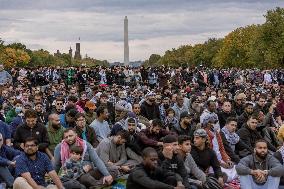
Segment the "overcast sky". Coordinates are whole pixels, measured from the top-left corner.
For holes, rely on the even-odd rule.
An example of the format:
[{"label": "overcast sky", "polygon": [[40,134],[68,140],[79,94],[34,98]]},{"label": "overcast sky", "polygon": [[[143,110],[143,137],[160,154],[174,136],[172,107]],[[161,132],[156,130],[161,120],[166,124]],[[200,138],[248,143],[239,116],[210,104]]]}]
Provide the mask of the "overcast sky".
[{"label": "overcast sky", "polygon": [[53,53],[58,49],[62,52],[68,52],[70,46],[75,50],[75,44],[80,36],[82,56],[86,54],[97,59],[112,61],[123,61],[123,19],[127,14],[129,21],[129,35],[130,57],[131,61],[148,59],[151,54],[155,53],[163,55],[166,50],[179,47],[180,45],[201,43],[212,37],[223,37],[236,28],[252,24],[262,24],[265,20],[263,16],[267,10],[277,7],[284,7],[284,1],[280,0],[264,0],[260,1],[254,0],[147,0],[0,0],[0,36],[6,43],[19,42],[26,44],[28,48],[35,50],[43,48]]}]

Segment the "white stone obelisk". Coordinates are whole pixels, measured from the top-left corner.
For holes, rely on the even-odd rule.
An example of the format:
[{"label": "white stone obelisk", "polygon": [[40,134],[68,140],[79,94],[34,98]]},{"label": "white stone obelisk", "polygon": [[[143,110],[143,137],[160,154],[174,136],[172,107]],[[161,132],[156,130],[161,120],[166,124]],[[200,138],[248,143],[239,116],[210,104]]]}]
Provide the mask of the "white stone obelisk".
[{"label": "white stone obelisk", "polygon": [[127,66],[129,65],[129,46],[128,31],[128,21],[127,16],[125,16],[124,23],[124,65]]}]

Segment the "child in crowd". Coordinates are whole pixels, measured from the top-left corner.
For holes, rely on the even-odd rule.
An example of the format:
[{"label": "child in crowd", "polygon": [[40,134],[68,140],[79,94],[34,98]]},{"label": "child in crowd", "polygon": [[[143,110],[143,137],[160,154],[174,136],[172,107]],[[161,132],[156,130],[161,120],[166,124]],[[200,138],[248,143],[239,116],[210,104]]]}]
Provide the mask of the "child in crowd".
[{"label": "child in crowd", "polygon": [[166,111],[166,115],[165,124],[166,130],[169,131],[173,128],[171,127],[177,127],[178,125],[178,121],[176,117],[175,116],[175,112],[172,108],[168,108]]},{"label": "child in crowd", "polygon": [[89,173],[92,168],[90,165],[84,164],[82,157],[83,152],[83,148],[80,146],[73,146],[71,147],[70,148],[70,158],[66,160],[66,161],[62,168],[63,170],[63,174],[61,178],[62,181],[65,188],[80,189],[84,189],[89,188],[91,189],[96,187],[95,183],[99,182]]}]

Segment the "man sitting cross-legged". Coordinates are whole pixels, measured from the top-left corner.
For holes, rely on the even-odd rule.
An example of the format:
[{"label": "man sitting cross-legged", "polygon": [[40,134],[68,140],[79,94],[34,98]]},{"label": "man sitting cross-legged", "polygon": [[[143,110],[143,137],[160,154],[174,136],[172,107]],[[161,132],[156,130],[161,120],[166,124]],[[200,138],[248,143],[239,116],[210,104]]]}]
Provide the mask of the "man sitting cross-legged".
[{"label": "man sitting cross-legged", "polygon": [[[64,135],[63,136],[64,138],[62,142],[56,146],[54,153],[55,163],[55,170],[58,172],[61,167],[65,163],[68,158],[70,158],[70,147],[75,145],[83,147],[83,151],[82,160],[83,161],[88,165],[88,172],[97,179],[96,187],[97,186],[98,187],[106,185],[110,185],[113,181],[113,176],[111,175],[101,159],[98,156],[95,150],[90,143],[87,142],[83,140],[78,137],[76,132],[73,128],[69,128],[64,131]],[[86,186],[87,187],[89,187],[87,181],[86,183],[82,181],[82,184]]]},{"label": "man sitting cross-legged", "polygon": [[99,157],[100,157],[107,167],[111,167],[118,170],[121,173],[128,173],[137,163],[136,161],[132,160],[127,160],[127,156],[126,152],[125,143],[128,139],[129,135],[128,131],[123,130],[116,132],[115,136],[110,137],[102,140],[97,147],[96,151],[97,151]]},{"label": "man sitting cross-legged", "polygon": [[283,174],[284,169],[280,162],[273,156],[268,154],[268,146],[266,141],[262,139],[256,141],[254,151],[254,153],[242,159],[236,167],[237,172],[240,176],[241,186],[242,189],[278,189],[280,178]]},{"label": "man sitting cross-legged", "polygon": [[[51,162],[46,154],[38,151],[38,147],[39,148],[37,139],[32,137],[28,137],[25,141],[23,145],[25,153],[21,154],[20,156],[16,158],[16,163],[15,170],[17,178],[16,179],[13,186],[14,189],[42,189],[46,188],[51,189],[62,189],[64,188],[58,176],[54,170]],[[56,185],[48,185],[45,181],[45,176],[47,172],[49,175],[55,184]]]}]

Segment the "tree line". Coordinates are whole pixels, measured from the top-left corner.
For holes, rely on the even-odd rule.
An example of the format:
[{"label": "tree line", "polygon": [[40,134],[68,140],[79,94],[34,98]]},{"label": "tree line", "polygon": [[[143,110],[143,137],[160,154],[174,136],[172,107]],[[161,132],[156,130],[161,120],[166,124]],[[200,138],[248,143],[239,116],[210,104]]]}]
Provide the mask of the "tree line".
[{"label": "tree line", "polygon": [[4,41],[0,39],[0,63],[3,63],[6,68],[19,67],[33,67],[46,66],[50,67],[61,66],[61,67],[68,66],[75,66],[75,67],[84,65],[90,67],[98,65],[104,66],[108,66],[109,64],[105,59],[103,61],[88,57],[86,57],[80,60],[72,58],[69,54],[64,53],[56,54],[52,54],[46,50],[41,49],[39,50],[31,50],[27,48],[24,44],[20,43],[14,43],[5,45]]},{"label": "tree line", "polygon": [[185,66],[194,67],[201,64],[209,67],[224,68],[232,67],[247,68],[260,68],[264,69],[267,68],[284,67],[284,9],[279,7],[268,11],[264,16],[266,20],[264,24],[254,25],[250,25],[245,27],[241,27],[236,29],[223,38],[218,39],[214,38],[211,38],[202,44],[180,46],[178,49],[167,50],[163,56],[156,54],[152,54],[145,62],[145,66],[157,66],[161,65],[174,66]]}]

